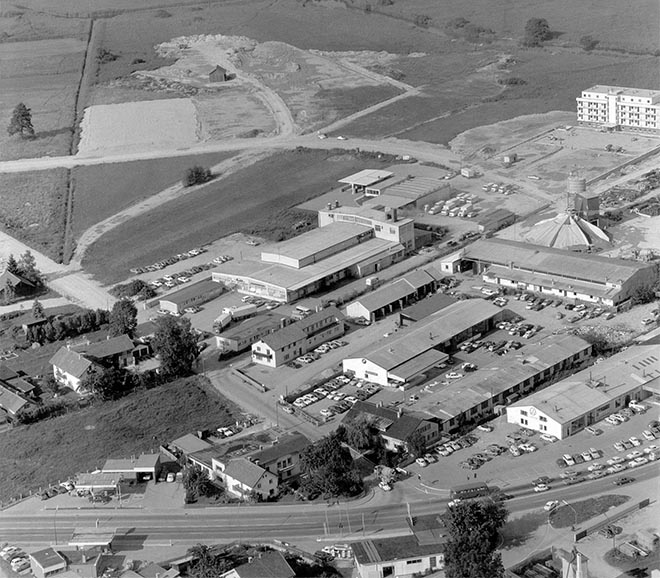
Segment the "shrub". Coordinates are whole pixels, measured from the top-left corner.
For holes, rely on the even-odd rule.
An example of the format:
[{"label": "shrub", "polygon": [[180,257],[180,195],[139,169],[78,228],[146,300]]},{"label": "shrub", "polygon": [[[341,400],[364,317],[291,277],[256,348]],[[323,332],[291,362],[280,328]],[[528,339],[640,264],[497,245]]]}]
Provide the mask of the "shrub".
[{"label": "shrub", "polygon": [[205,183],[211,180],[213,176],[209,168],[202,167],[202,166],[196,165],[186,170],[183,181],[184,186],[188,187],[196,185]]},{"label": "shrub", "polygon": [[546,19],[540,18],[530,18],[526,24],[524,34],[523,45],[532,47],[541,46],[543,42],[551,38],[552,36],[549,25]]},{"label": "shrub", "polygon": [[586,36],[581,37],[579,42],[581,47],[586,51],[590,51],[596,48],[599,43],[600,42],[589,35],[584,35]]}]

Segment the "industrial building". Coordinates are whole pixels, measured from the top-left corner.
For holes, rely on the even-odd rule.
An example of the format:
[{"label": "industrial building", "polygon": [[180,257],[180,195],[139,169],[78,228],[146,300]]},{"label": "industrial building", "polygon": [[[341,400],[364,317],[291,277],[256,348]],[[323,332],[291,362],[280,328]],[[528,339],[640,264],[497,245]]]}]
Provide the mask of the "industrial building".
[{"label": "industrial building", "polygon": [[240,352],[248,349],[255,343],[264,337],[286,326],[292,320],[285,316],[269,313],[265,314],[261,314],[243,321],[223,331],[220,335],[216,335],[216,344],[218,348],[224,352]]},{"label": "industrial building", "polygon": [[434,268],[430,267],[406,274],[394,282],[366,294],[349,304],[346,308],[346,316],[352,318],[361,318],[371,322],[404,307],[408,304],[424,297],[432,293],[437,289],[441,276]]},{"label": "industrial building", "polygon": [[433,367],[443,364],[449,358],[448,353],[454,350],[457,344],[477,333],[489,332],[503,316],[503,311],[489,302],[481,299],[474,299],[458,302],[439,311],[409,328],[401,330],[384,345],[378,345],[360,353],[355,357],[343,359],[343,372],[353,372],[355,376],[384,386],[395,387],[404,387]]},{"label": "industrial building", "polygon": [[553,297],[583,301],[619,308],[627,306],[638,289],[653,285],[658,280],[658,270],[656,264],[601,257],[593,254],[572,252],[554,248],[495,238],[478,240],[464,250],[462,260],[472,262],[474,272],[481,275],[485,282],[507,288],[541,293]]},{"label": "industrial building", "polygon": [[631,400],[643,400],[651,395],[660,393],[660,354],[657,345],[638,345],[614,355],[549,387],[520,400],[507,408],[507,421],[563,439],[572,435],[600,421],[609,415],[627,406]]},{"label": "industrial building", "polygon": [[567,370],[584,361],[591,355],[592,345],[583,340],[570,334],[566,335],[549,336],[537,343],[526,345],[524,350],[499,357],[488,365],[480,366],[478,370],[453,381],[446,381],[440,376],[427,383],[425,387],[429,393],[422,398],[416,405],[420,411],[435,418],[442,433],[452,433],[466,423],[479,422],[503,411],[504,407],[551,381],[559,372]]},{"label": "industrial building", "polygon": [[632,131],[660,133],[660,90],[652,90],[612,86],[596,85],[582,92],[581,96],[577,98],[577,121],[581,125],[604,129],[620,129]]},{"label": "industrial building", "polygon": [[222,294],[225,290],[225,286],[212,278],[206,278],[206,279],[186,285],[180,289],[163,296],[159,301],[160,309],[176,314],[180,314],[184,312],[185,308],[200,305],[209,302]]},{"label": "industrial building", "polygon": [[335,307],[328,307],[312,314],[299,321],[288,325],[268,335],[252,345],[252,362],[272,367],[277,367],[290,361],[312,350],[319,345],[342,336],[345,332],[344,315]]}]

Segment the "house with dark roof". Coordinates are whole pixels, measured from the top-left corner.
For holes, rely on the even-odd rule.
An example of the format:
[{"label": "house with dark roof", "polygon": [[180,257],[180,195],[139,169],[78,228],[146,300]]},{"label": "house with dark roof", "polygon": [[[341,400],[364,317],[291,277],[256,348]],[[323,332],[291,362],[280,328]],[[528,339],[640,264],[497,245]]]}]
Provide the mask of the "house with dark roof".
[{"label": "house with dark roof", "polygon": [[0,382],[0,410],[12,421],[15,419],[20,411],[27,406],[31,405],[32,403],[17,393],[11,390]]},{"label": "house with dark roof", "polygon": [[18,275],[17,275],[6,270],[0,274],[0,298],[11,297],[7,293],[8,290],[14,294],[24,294],[36,288],[34,284]]},{"label": "house with dark roof", "polygon": [[301,473],[300,460],[302,453],[311,443],[304,435],[296,432],[282,437],[275,443],[272,446],[264,448],[250,456],[251,460],[268,471],[277,475],[280,481],[290,479],[297,476]]},{"label": "house with dark roof", "polygon": [[213,459],[214,469],[218,474],[227,492],[241,499],[248,499],[255,494],[264,500],[274,497],[278,494],[278,476],[270,472],[247,458],[242,457],[223,462]]},{"label": "house with dark roof", "polygon": [[131,339],[126,334],[91,343],[87,342],[71,345],[71,349],[80,353],[89,359],[96,361],[105,366],[110,366],[120,368],[133,364],[133,351],[136,347]]},{"label": "house with dark roof", "polygon": [[24,396],[31,396],[35,388],[35,386],[19,375],[19,374],[3,364],[0,364],[0,384],[17,393]]},{"label": "house with dark roof", "polygon": [[231,79],[231,75],[226,69],[219,65],[217,65],[213,70],[209,72],[209,82],[223,82],[227,81]]},{"label": "house with dark roof", "polygon": [[349,423],[361,416],[365,416],[373,422],[378,430],[386,448],[392,451],[403,449],[407,449],[408,442],[413,434],[417,432],[422,435],[427,445],[433,444],[440,436],[438,424],[421,416],[410,413],[405,414],[401,408],[393,409],[384,407],[381,402],[376,404],[369,402],[356,402],[346,414],[342,420],[343,425]]},{"label": "house with dark roof", "polygon": [[64,387],[68,387],[77,392],[80,388],[82,380],[90,374],[95,364],[82,354],[67,347],[61,347],[49,361],[53,368],[54,377],[57,382]]},{"label": "house with dark roof", "polygon": [[259,364],[274,367],[282,365],[312,350],[321,344],[342,336],[345,331],[344,316],[336,307],[332,306],[316,312],[298,321],[280,329],[264,337],[252,345],[252,361]]},{"label": "house with dark roof", "polygon": [[278,550],[260,553],[248,562],[239,566],[220,575],[219,578],[294,578],[296,574],[284,557]]},{"label": "house with dark roof", "polygon": [[159,565],[155,563],[150,563],[143,567],[138,570],[138,574],[143,578],[177,578],[180,574],[179,570],[175,568],[166,569]]}]

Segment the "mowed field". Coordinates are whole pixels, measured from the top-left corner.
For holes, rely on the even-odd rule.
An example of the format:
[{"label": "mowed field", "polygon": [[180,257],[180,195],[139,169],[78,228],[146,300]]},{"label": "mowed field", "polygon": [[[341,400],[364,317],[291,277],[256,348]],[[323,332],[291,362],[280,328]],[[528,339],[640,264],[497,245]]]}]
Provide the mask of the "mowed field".
[{"label": "mowed field", "polygon": [[103,165],[80,166],[71,170],[73,193],[73,213],[71,229],[75,238],[91,226],[142,200],[151,196],[181,181],[187,169],[192,166],[199,165],[206,167],[211,167],[232,156],[232,153],[213,153],[201,155],[158,159],[120,163],[111,163]]},{"label": "mowed field", "polygon": [[[0,136],[0,160],[11,160],[24,157],[69,154],[75,120],[75,102],[84,58],[85,42],[75,37],[21,42],[0,43],[0,118],[4,119]],[[17,135],[10,137],[5,129],[14,107],[21,101],[32,111],[32,121],[36,134],[34,139],[22,139]]]},{"label": "mowed field", "polygon": [[362,169],[367,165],[372,168],[378,168],[378,161],[366,162],[349,153],[336,153],[324,151],[290,151],[275,154],[227,177],[211,183],[194,194],[167,203],[145,215],[134,218],[107,233],[88,249],[83,260],[83,268],[102,282],[113,283],[126,277],[130,268],[151,263],[194,246],[202,245],[243,229],[256,226],[272,214],[335,188],[338,179]]},{"label": "mowed field", "polygon": [[124,458],[155,450],[159,444],[168,442],[190,432],[206,429],[212,429],[234,423],[241,411],[230,401],[218,394],[205,378],[197,377],[178,380],[155,389],[138,391],[120,400],[94,405],[76,412],[30,425],[16,428],[2,434],[2,451],[0,455],[0,500],[5,500],[71,477],[78,473],[102,467],[107,458]]}]

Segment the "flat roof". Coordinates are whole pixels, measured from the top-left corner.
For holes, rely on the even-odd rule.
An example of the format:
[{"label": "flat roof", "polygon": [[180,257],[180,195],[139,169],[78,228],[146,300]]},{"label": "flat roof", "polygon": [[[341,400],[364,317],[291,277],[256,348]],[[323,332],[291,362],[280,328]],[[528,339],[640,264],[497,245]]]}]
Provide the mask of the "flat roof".
[{"label": "flat roof", "polygon": [[107,546],[111,543],[115,536],[117,530],[99,529],[95,528],[83,529],[76,528],[68,542],[69,546],[85,547],[96,546]]},{"label": "flat roof", "polygon": [[458,334],[500,313],[500,309],[488,301],[481,299],[470,299],[463,301],[459,301],[441,310],[408,328],[398,332],[397,337],[390,340],[385,344],[372,349],[367,349],[363,353],[354,356],[365,358],[389,371],[426,351],[446,342]]},{"label": "flat roof", "polygon": [[103,468],[102,469],[104,473],[111,471],[116,472],[133,471],[142,468],[148,468],[152,469],[156,467],[160,460],[160,454],[142,454],[136,458],[116,459],[107,459]]},{"label": "flat roof", "polygon": [[187,284],[183,287],[170,293],[164,295],[159,298],[159,302],[169,302],[178,306],[179,305],[186,302],[191,299],[206,293],[211,293],[218,290],[222,290],[218,283],[212,280],[212,276],[193,283]]},{"label": "flat roof", "polygon": [[[318,213],[332,213],[345,215],[356,219],[363,218],[385,223],[398,227],[415,221],[414,219],[406,217],[399,217],[396,221],[388,220],[384,210],[385,206],[380,201],[373,206],[369,206],[365,203],[364,205],[356,207],[346,206],[342,206],[331,209],[320,209]],[[381,209],[376,209],[375,206],[384,207]],[[342,221],[350,223],[352,221]]]},{"label": "flat roof", "polygon": [[655,345],[636,345],[580,372],[574,374],[570,377],[533,394],[509,406],[518,407],[533,406],[561,424],[573,420],[594,409],[643,385],[660,384],[660,350]]},{"label": "flat roof", "polygon": [[454,380],[443,386],[439,383],[444,378],[440,376],[430,381],[431,393],[417,402],[420,410],[444,419],[450,419],[494,397],[580,351],[591,347],[587,342],[571,334],[549,336],[536,343],[527,344],[524,349],[499,357],[491,363],[479,367],[478,371],[466,374],[460,379]]},{"label": "flat roof", "polygon": [[564,278],[602,283],[608,280],[615,282],[619,280],[625,281],[637,271],[653,266],[652,264],[602,257],[589,253],[579,253],[504,239],[492,238],[478,240],[465,249],[465,258],[493,264],[508,268],[519,267],[528,268],[538,274],[542,273]]},{"label": "flat roof", "polygon": [[352,543],[351,546],[356,560],[362,565],[411,559],[417,558],[423,556],[439,555],[443,553],[444,549],[441,543],[429,544],[420,545],[418,541],[414,535],[405,535],[389,538],[373,539]]},{"label": "flat roof", "polygon": [[614,86],[610,85],[596,85],[582,91],[583,93],[592,92],[607,94],[612,93],[620,93],[627,96],[636,96],[648,98],[652,98],[656,96],[660,96],[660,90]]},{"label": "flat roof", "polygon": [[193,434],[189,433],[171,442],[171,445],[180,450],[185,454],[201,451],[212,447],[212,444],[199,438]]},{"label": "flat roof", "polygon": [[377,238],[373,238],[301,269],[278,264],[267,265],[260,261],[232,261],[225,263],[222,271],[214,272],[214,276],[230,281],[232,277],[241,277],[248,278],[256,282],[273,285],[291,291],[295,291],[337,272],[360,263],[371,258],[399,252],[405,248],[400,244]]},{"label": "flat roof", "polygon": [[381,181],[393,175],[393,173],[389,171],[373,169],[365,169],[358,172],[338,180],[341,184],[349,184],[353,186],[369,186]]},{"label": "flat roof", "polygon": [[96,472],[98,473],[81,473],[76,476],[76,487],[107,488],[112,488],[116,487],[121,479],[121,475],[114,473]]},{"label": "flat roof", "polygon": [[449,355],[435,349],[431,349],[397,366],[390,371],[393,375],[405,381],[417,375],[423,371],[436,364],[442,363],[448,359]]},{"label": "flat roof", "polygon": [[301,260],[314,255],[323,250],[342,243],[366,233],[371,233],[370,227],[353,223],[337,222],[322,227],[316,228],[290,239],[264,247],[261,253],[262,260],[269,255],[276,255]]},{"label": "flat roof", "polygon": [[458,300],[451,296],[444,293],[435,293],[402,310],[400,314],[416,321],[423,319],[457,302]]}]

